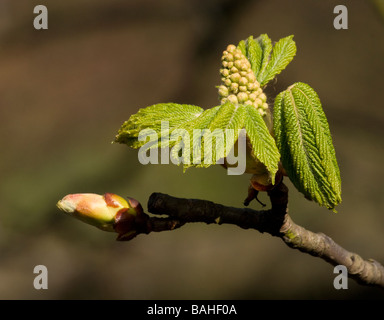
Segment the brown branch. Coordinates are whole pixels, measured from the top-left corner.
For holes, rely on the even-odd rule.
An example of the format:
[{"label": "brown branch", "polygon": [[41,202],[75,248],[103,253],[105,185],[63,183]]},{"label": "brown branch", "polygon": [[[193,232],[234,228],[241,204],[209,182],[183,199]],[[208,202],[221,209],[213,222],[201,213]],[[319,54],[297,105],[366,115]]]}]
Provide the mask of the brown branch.
[{"label": "brown branch", "polygon": [[336,243],[328,236],[322,233],[314,233],[294,223],[287,212],[288,196],[288,187],[281,183],[268,193],[272,205],[271,209],[258,211],[246,208],[238,208],[230,207],[204,200],[176,198],[165,194],[154,193],[149,197],[148,206],[149,212],[156,215],[167,215],[168,218],[148,217],[145,228],[142,228],[141,233],[156,232],[177,229],[186,223],[199,222],[221,224],[233,224],[245,229],[254,229],[279,237],[290,247],[323,259],[333,265],[343,265],[347,268],[349,276],[361,284],[384,287],[384,267],[375,260],[365,260],[358,255],[348,251]]}]

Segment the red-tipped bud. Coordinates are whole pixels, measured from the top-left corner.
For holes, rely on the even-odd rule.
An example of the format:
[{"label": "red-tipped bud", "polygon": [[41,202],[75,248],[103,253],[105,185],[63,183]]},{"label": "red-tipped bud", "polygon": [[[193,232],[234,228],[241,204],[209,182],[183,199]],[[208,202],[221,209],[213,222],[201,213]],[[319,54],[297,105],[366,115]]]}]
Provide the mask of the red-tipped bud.
[{"label": "red-tipped bud", "polygon": [[137,235],[138,231],[143,232],[146,224],[145,216],[139,202],[131,197],[127,200],[115,194],[109,193],[102,195],[88,193],[82,194],[69,194],[57,203],[58,208],[71,216],[105,231],[118,232],[118,240],[128,240]]}]

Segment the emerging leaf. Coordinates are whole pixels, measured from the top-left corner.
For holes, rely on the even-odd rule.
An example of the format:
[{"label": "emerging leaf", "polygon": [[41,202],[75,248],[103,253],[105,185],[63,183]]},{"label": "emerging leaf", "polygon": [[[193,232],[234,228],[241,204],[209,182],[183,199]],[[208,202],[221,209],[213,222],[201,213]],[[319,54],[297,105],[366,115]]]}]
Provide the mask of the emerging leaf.
[{"label": "emerging leaf", "polygon": [[238,46],[242,53],[246,56],[250,63],[257,80],[260,84],[261,87],[263,87],[286,67],[292,60],[296,53],[296,47],[295,43],[292,39],[293,35],[281,39],[273,46],[270,38],[266,34],[262,34],[256,40],[251,36],[245,41],[241,41]]},{"label": "emerging leaf", "polygon": [[265,165],[270,174],[270,178],[273,185],[274,183],[275,175],[278,169],[278,165],[280,158],[280,154],[275,143],[275,141],[269,132],[265,122],[264,122],[263,118],[257,110],[249,105],[245,106],[246,114],[245,126],[246,132],[251,144],[252,154],[256,161],[260,161],[261,163]]},{"label": "emerging leaf", "polygon": [[292,39],[293,35],[280,39],[274,46],[270,61],[267,65],[264,72],[263,72],[258,75],[258,79],[262,86],[266,84],[271,80],[278,74],[285,69],[287,65],[291,62],[294,57],[296,53],[296,47],[295,43]]},{"label": "emerging leaf", "polygon": [[269,62],[271,53],[272,51],[272,42],[270,38],[265,34],[261,34],[256,40],[262,50],[262,54],[259,72],[256,76],[262,87],[266,84],[263,80],[263,74],[264,74]]},{"label": "emerging leaf", "polygon": [[274,109],[274,129],[276,142],[281,154],[281,161],[288,175],[295,187],[309,199],[315,201],[321,205],[334,210],[335,206],[341,202],[341,182],[339,169],[327,120],[322,108],[319,98],[315,91],[309,85],[299,82],[291,86],[276,97]]}]

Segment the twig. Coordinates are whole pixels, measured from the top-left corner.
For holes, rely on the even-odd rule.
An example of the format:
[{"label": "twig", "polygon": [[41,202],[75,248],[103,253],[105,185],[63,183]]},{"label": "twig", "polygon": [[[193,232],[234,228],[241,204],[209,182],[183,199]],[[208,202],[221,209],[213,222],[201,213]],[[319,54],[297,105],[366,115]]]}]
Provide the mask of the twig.
[{"label": "twig", "polygon": [[288,196],[288,187],[281,183],[268,193],[272,205],[271,209],[258,211],[247,208],[238,208],[230,207],[204,200],[176,198],[162,193],[154,193],[149,197],[148,208],[149,212],[156,215],[167,215],[168,218],[148,217],[147,226],[141,233],[156,232],[177,229],[186,223],[197,222],[224,224],[233,224],[245,229],[255,229],[279,237],[290,247],[323,259],[333,265],[343,265],[347,268],[349,276],[361,284],[384,287],[384,267],[373,259],[365,260],[358,255],[348,251],[336,243],[328,236],[322,233],[314,233],[294,223],[287,212]]}]

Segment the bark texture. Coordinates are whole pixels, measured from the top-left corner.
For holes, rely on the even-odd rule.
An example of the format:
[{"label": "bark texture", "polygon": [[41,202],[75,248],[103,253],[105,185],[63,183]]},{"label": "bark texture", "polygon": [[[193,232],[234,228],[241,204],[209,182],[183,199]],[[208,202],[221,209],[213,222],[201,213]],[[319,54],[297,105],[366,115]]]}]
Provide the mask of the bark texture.
[{"label": "bark texture", "polygon": [[[288,189],[282,182],[273,189],[268,192],[272,206],[270,210],[254,210],[247,208],[240,208],[230,207],[204,200],[176,198],[162,193],[153,193],[148,200],[148,211],[155,215],[164,215],[164,218],[147,216],[145,227],[141,229],[141,233],[157,232],[176,229],[187,223],[197,222],[221,224],[233,224],[245,229],[255,229],[262,233],[266,232],[274,236],[279,237],[290,247],[320,258],[334,265],[344,265],[347,269],[350,277],[361,284],[384,287],[384,267],[376,261],[371,259],[365,260],[358,254],[348,251],[336,243],[328,236],[322,233],[314,233],[294,223],[288,213]],[[252,195],[247,198],[247,204],[251,197],[257,195]]]}]

